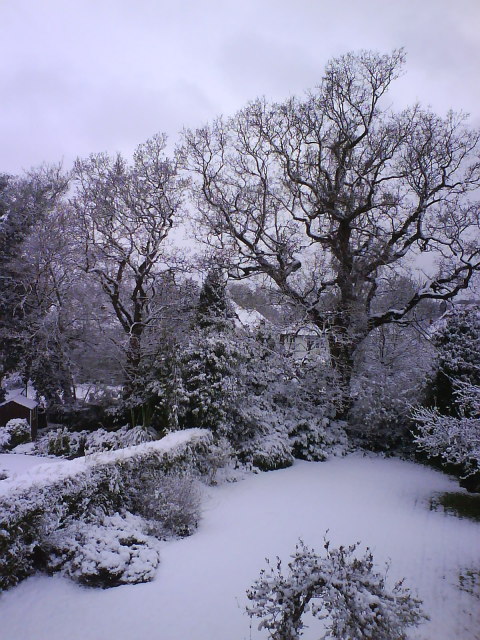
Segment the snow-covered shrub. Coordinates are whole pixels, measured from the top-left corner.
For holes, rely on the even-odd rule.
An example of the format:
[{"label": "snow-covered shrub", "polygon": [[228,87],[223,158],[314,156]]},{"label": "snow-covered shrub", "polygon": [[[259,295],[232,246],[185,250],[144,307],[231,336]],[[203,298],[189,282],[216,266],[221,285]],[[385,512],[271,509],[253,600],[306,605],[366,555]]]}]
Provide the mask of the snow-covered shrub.
[{"label": "snow-covered shrub", "polygon": [[197,527],[200,517],[200,490],[194,478],[190,475],[168,475],[159,471],[156,473],[150,474],[148,478],[142,477],[143,481],[140,490],[136,492],[136,497],[131,502],[132,507],[149,522],[149,531],[159,538],[166,538],[172,535],[184,537],[192,534]]},{"label": "snow-covered shrub", "polygon": [[290,432],[290,436],[292,443],[292,452],[295,458],[310,461],[325,461],[332,455],[344,455],[348,448],[348,440],[342,424],[337,421],[333,421],[328,418],[316,418],[311,416],[295,423]]},{"label": "snow-covered shrub", "polygon": [[[16,479],[3,480],[0,499],[0,588],[8,588],[44,566],[46,541],[53,532],[67,525],[73,520],[85,520],[99,512],[109,515],[125,511],[141,515],[144,507],[143,496],[155,489],[161,492],[161,486],[149,484],[167,476],[194,473],[196,469],[204,469],[204,458],[211,443],[211,436],[207,431],[191,430],[171,434],[159,441],[147,443],[116,451],[105,452],[52,465],[44,465]],[[162,528],[167,529],[167,522]]]},{"label": "snow-covered shrub", "polygon": [[8,421],[4,427],[0,427],[0,449],[10,450],[21,444],[27,443],[31,441],[31,430],[27,420],[22,418],[15,418]]},{"label": "snow-covered shrub", "polygon": [[156,440],[158,436],[157,431],[139,426],[133,427],[125,426],[115,431],[110,431],[100,428],[94,431],[70,431],[65,427],[50,431],[38,439],[35,444],[35,454],[40,455],[50,455],[71,458],[124,448],[151,441]]},{"label": "snow-covered shrub", "polygon": [[[123,448],[153,441],[158,439],[158,433],[155,429],[138,425],[131,428],[127,426],[123,427],[116,432],[117,440],[119,446],[114,448]],[[90,449],[91,445],[87,443],[87,448]]]},{"label": "snow-covered shrub", "polygon": [[[428,456],[440,456],[444,462],[460,465],[466,477],[480,474],[480,386],[458,383],[454,396],[459,412],[459,417],[454,417],[447,415],[442,415],[437,408],[431,409],[420,408],[414,411],[413,416],[417,423],[417,431],[415,435],[415,442],[420,449],[426,452]],[[480,476],[478,483],[480,489]]]},{"label": "snow-covered shrub", "polygon": [[30,442],[31,438],[31,431],[30,426],[27,420],[22,418],[15,418],[7,421],[6,428],[10,434],[10,446],[13,448],[18,445]]},{"label": "snow-covered shrub", "polygon": [[250,463],[255,467],[263,471],[268,471],[280,469],[288,467],[292,465],[294,460],[288,435],[283,431],[273,431],[264,435],[259,435],[253,439],[247,442],[243,450],[243,460]]},{"label": "snow-covered shrub", "polygon": [[297,640],[302,634],[304,614],[310,611],[315,617],[326,620],[327,628],[326,638],[374,640],[405,640],[407,627],[416,626],[427,618],[421,608],[421,601],[413,597],[409,589],[403,586],[403,581],[398,582],[390,589],[386,586],[386,572],[379,573],[373,562],[373,557],[368,548],[363,556],[359,557],[357,553],[358,544],[331,550],[329,541],[325,540],[325,556],[321,557],[300,541],[284,575],[280,558],[273,563],[267,560],[267,569],[263,569],[246,596],[253,604],[247,608],[248,615],[262,619],[258,629],[266,628],[272,640]]},{"label": "snow-covered shrub", "polygon": [[480,309],[477,307],[456,308],[443,316],[431,338],[433,344],[437,350],[437,370],[432,382],[430,390],[433,405],[437,406],[443,414],[458,416],[462,408],[458,403],[457,384],[480,385],[480,369],[479,365],[480,353]]},{"label": "snow-covered shrub", "polygon": [[[47,453],[49,455],[61,457],[68,457],[72,455],[72,447],[71,436],[74,435],[70,433],[67,428],[63,427],[49,432],[46,437]],[[40,451],[44,443],[40,441],[37,446]]]},{"label": "snow-covered shrub", "polygon": [[0,452],[4,450],[8,450],[11,438],[11,436],[9,432],[4,425],[0,428]]},{"label": "snow-covered shrub", "polygon": [[100,517],[99,521],[87,522],[73,522],[64,528],[56,531],[43,543],[48,553],[47,568],[50,572],[59,571],[82,584],[90,586],[112,587],[122,584],[146,582],[152,580],[159,562],[159,555],[155,539],[143,533],[144,523],[141,517],[126,513]]},{"label": "snow-covered shrub", "polygon": [[235,465],[235,453],[233,448],[226,438],[216,438],[203,453],[200,459],[196,460],[196,467],[202,478],[207,484],[214,485],[223,479],[219,475],[222,470],[224,477],[228,477],[231,470]]},{"label": "snow-covered shrub", "polygon": [[396,386],[393,377],[389,384],[374,381],[370,379],[362,380],[355,388],[353,405],[349,415],[351,426],[351,434],[355,440],[359,440],[361,445],[375,451],[396,451],[405,448],[411,440],[410,431],[412,426],[410,415],[412,402],[417,396],[407,386]]}]

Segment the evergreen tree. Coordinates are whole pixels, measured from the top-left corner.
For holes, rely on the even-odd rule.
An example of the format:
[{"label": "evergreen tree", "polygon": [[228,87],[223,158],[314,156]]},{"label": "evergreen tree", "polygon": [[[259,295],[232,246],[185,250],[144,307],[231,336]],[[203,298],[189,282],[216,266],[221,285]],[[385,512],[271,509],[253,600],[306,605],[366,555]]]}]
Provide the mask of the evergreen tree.
[{"label": "evergreen tree", "polygon": [[235,416],[239,399],[241,395],[240,370],[242,363],[242,355],[235,332],[235,328],[229,309],[226,291],[226,279],[220,268],[215,267],[208,274],[201,289],[190,340],[182,351],[179,360],[179,366],[182,385],[179,394],[178,417],[180,426],[209,428],[218,435],[231,436],[235,426]]},{"label": "evergreen tree", "polygon": [[214,266],[208,273],[200,291],[194,326],[200,330],[208,330],[225,331],[233,329],[232,317],[232,313],[228,303],[226,289],[226,275],[220,267]]},{"label": "evergreen tree", "polygon": [[[67,180],[56,167],[33,171],[22,177],[0,175],[0,383],[4,374],[16,369],[29,349],[32,337],[31,323],[46,313],[46,309],[39,307],[32,285],[29,265],[22,252],[25,243],[36,225],[45,219],[67,187]],[[0,400],[2,392],[0,385]]]},{"label": "evergreen tree", "polygon": [[456,309],[448,314],[445,318],[444,323],[434,335],[432,340],[438,351],[438,369],[432,384],[432,404],[436,405],[443,414],[458,416],[460,407],[456,393],[459,384],[468,384],[480,387],[480,311],[478,307],[467,307],[462,309]]}]

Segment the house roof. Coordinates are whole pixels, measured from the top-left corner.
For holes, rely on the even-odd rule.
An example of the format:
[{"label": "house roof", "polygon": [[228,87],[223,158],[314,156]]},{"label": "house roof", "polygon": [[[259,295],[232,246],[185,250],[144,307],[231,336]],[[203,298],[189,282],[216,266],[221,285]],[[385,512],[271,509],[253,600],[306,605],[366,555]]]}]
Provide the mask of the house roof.
[{"label": "house roof", "polygon": [[315,325],[311,324],[297,324],[284,327],[281,331],[281,335],[304,336],[321,336],[325,334]]},{"label": "house roof", "polygon": [[11,402],[13,402],[29,409],[33,409],[38,406],[38,402],[36,400],[26,397],[22,394],[17,394],[19,395],[8,397],[4,402],[0,403],[0,406],[3,406]]},{"label": "house roof", "polygon": [[254,309],[248,309],[241,306],[233,301],[229,301],[232,307],[235,315],[235,323],[238,328],[255,328],[264,323],[269,325],[271,324],[261,313]]}]

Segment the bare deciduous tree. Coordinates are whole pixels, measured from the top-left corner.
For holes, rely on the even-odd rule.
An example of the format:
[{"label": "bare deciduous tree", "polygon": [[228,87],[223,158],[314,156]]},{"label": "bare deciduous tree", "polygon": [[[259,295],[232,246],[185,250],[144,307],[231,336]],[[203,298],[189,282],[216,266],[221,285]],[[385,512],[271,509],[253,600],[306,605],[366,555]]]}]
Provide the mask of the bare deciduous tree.
[{"label": "bare deciduous tree", "polygon": [[[474,200],[480,179],[478,155],[479,132],[468,129],[463,115],[452,113],[443,118],[417,105],[398,113],[385,103],[386,91],[402,70],[404,56],[401,50],[388,55],[365,52],[349,54],[329,62],[321,85],[304,99],[293,98],[276,105],[259,99],[228,120],[220,118],[211,126],[184,133],[183,162],[195,177],[193,187],[201,224],[205,227],[207,240],[223,252],[233,277],[242,278],[257,274],[265,274],[288,299],[301,306],[318,326],[329,329],[332,360],[346,387],[350,380],[356,348],[373,329],[392,322],[404,321],[422,299],[448,300],[468,285],[473,273],[480,268],[478,233],[478,203]],[[436,275],[424,279],[410,297],[398,306],[378,309],[377,298],[380,277],[428,251],[436,259]]]},{"label": "bare deciduous tree", "polygon": [[142,359],[142,337],[155,318],[154,301],[160,281],[170,268],[166,240],[181,206],[182,185],[177,176],[176,163],[164,156],[166,138],[159,134],[137,148],[130,166],[120,154],[113,158],[105,154],[92,155],[86,160],[78,160],[75,165],[74,176],[77,188],[73,203],[78,215],[79,238],[83,245],[84,269],[96,277],[113,308],[117,319],[127,337],[126,358],[127,396],[134,393]]}]

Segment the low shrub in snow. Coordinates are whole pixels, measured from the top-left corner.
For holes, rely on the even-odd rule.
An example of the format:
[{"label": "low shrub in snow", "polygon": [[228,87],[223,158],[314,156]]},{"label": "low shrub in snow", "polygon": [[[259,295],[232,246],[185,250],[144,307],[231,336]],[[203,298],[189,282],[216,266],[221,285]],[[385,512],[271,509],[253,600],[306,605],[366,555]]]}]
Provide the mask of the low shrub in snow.
[{"label": "low shrub in snow", "polygon": [[191,535],[197,527],[200,517],[200,491],[192,475],[168,475],[162,472],[158,472],[140,487],[133,504],[136,512],[142,515],[148,522],[148,531],[158,538],[165,538],[173,534],[181,537]]},{"label": "low shrub in snow", "polygon": [[157,439],[157,432],[152,429],[147,429],[139,426],[133,427],[124,426],[115,431],[110,431],[100,428],[95,431],[70,431],[65,427],[50,431],[37,440],[35,444],[35,454],[40,455],[52,455],[60,457],[72,458],[95,453],[120,449]]},{"label": "low shrub in snow", "polygon": [[26,419],[20,418],[15,418],[8,421],[4,427],[0,427],[0,449],[10,450],[21,444],[30,442],[31,438],[31,429]]},{"label": "low shrub in snow", "polygon": [[69,457],[73,455],[72,452],[77,451],[79,447],[74,434],[69,432],[66,427],[51,431],[45,436],[38,440],[35,447],[35,453],[60,457]]},{"label": "low shrub in snow", "polygon": [[267,560],[268,566],[246,594],[253,606],[247,607],[247,613],[252,617],[262,618],[258,629],[266,628],[272,640],[297,640],[302,634],[304,614],[310,611],[313,616],[327,621],[327,630],[324,638],[378,640],[405,640],[407,627],[418,625],[427,618],[421,608],[421,601],[415,599],[401,581],[396,583],[391,590],[387,588],[385,575],[378,572],[374,565],[372,555],[368,549],[361,558],[356,555],[358,544],[331,550],[329,542],[325,540],[326,555],[322,558],[300,541],[284,575],[281,562],[279,557],[273,565]]},{"label": "low shrub in snow", "polygon": [[291,428],[290,435],[292,443],[292,452],[295,458],[310,461],[324,461],[333,455],[344,455],[348,448],[348,440],[345,432],[341,424],[337,421],[333,421],[328,418],[318,418],[311,417],[299,421]]},{"label": "low shrub in snow", "polygon": [[354,442],[372,451],[393,452],[406,452],[412,448],[411,441],[411,433],[412,423],[410,415],[412,403],[420,397],[420,393],[410,389],[408,385],[401,382],[386,384],[369,379],[361,379],[354,382],[353,402],[349,417],[349,432]]},{"label": "low shrub in snow", "polygon": [[160,559],[155,539],[143,533],[144,524],[142,518],[128,513],[105,516],[94,522],[74,522],[62,529],[54,532],[45,541],[44,546],[48,553],[47,568],[50,572],[59,571],[80,583],[89,586],[111,587],[123,584],[146,582],[153,578]]},{"label": "low shrub in snow", "polygon": [[259,434],[253,438],[245,441],[238,449],[238,456],[241,462],[259,469],[262,471],[270,471],[288,467],[292,465],[294,460],[288,435],[285,430],[278,429],[264,434]]},{"label": "low shrub in snow", "polygon": [[237,445],[241,462],[249,463],[263,471],[275,470],[290,466],[295,458],[311,461],[323,461],[334,455],[344,455],[348,449],[348,440],[345,432],[341,424],[325,417],[316,417],[306,412],[292,411],[283,412],[279,410],[263,417],[262,430],[254,436]]},{"label": "low shrub in snow", "polygon": [[262,471],[267,471],[280,469],[288,467],[292,465],[294,459],[291,450],[290,443],[283,438],[282,434],[272,433],[263,438],[259,437],[252,442],[252,464]]},{"label": "low shrub in snow", "polygon": [[442,415],[437,408],[431,409],[420,408],[414,411],[413,416],[418,425],[415,440],[417,446],[431,457],[439,456],[445,463],[459,465],[465,477],[471,479],[468,488],[475,491],[480,491],[480,387],[466,383],[457,383],[454,395],[457,403],[459,416]]},{"label": "low shrub in snow", "polygon": [[[96,454],[85,458],[42,466],[15,479],[7,479],[2,482],[0,498],[0,588],[7,588],[41,568],[45,568],[46,548],[51,546],[48,541],[54,532],[66,527],[74,520],[87,521],[99,512],[109,515],[125,511],[154,518],[166,518],[157,525],[177,536],[191,531],[198,517],[198,510],[185,516],[188,526],[180,518],[178,511],[187,505],[183,492],[181,507],[175,502],[171,476],[188,475],[204,467],[212,437],[207,431],[191,430],[172,434],[159,441],[143,444],[120,450]],[[161,507],[152,512],[151,503],[156,491],[159,497],[162,493],[162,481],[171,502],[159,500]],[[171,515],[167,510],[171,503]]]}]

